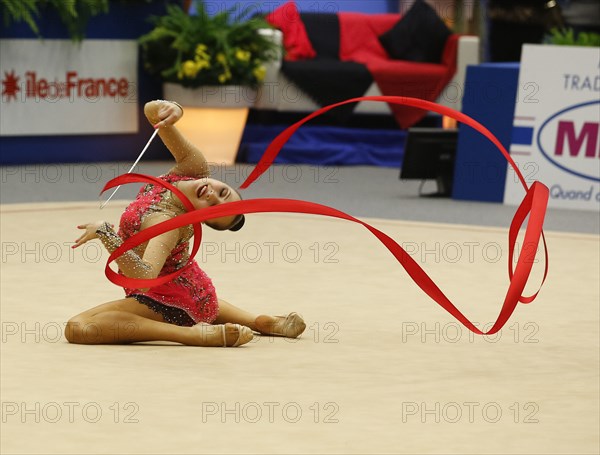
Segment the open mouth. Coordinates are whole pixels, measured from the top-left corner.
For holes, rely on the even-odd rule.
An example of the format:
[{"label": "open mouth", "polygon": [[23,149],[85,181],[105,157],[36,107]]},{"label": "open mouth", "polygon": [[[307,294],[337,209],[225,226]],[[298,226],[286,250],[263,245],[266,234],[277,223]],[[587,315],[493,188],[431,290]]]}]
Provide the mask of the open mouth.
[{"label": "open mouth", "polygon": [[201,185],[198,190],[197,193],[198,198],[200,198],[204,196],[207,193],[208,189],[208,185],[206,184],[202,185]]}]

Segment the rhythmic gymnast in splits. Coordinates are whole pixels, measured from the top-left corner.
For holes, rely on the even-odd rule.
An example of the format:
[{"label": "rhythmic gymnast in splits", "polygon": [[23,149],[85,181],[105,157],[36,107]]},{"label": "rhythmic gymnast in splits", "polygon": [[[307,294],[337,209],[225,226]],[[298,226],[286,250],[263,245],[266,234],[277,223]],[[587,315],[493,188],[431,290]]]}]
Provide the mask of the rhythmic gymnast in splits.
[{"label": "rhythmic gymnast in splits", "polygon": [[[167,341],[196,346],[239,346],[253,339],[253,331],[263,334],[295,338],[305,330],[305,323],[297,313],[284,316],[253,315],[218,298],[210,279],[194,260],[180,275],[165,284],[148,289],[125,289],[125,298],[100,305],[71,318],[66,325],[65,334],[68,342],[82,344],[112,344],[151,341]],[[159,136],[176,160],[176,165],[159,179],[172,184],[186,196],[196,209],[240,200],[240,194],[224,182],[209,178],[208,164],[202,153],[179,132],[174,125],[183,115],[183,109],[177,103],[159,100],[147,103],[144,110],[147,118],[159,131]],[[149,184],[142,188],[136,198],[125,210],[121,217],[119,233],[115,232],[111,224],[105,221],[81,224],[78,228],[86,231],[76,240],[75,248],[97,237],[111,254],[128,238],[140,231],[186,212],[182,203],[174,193],[161,186]],[[172,273],[185,265],[189,259],[189,241],[193,234],[192,226],[186,226],[152,238],[116,259],[121,274],[131,278],[148,279]],[[244,222],[243,214],[212,219],[204,223],[217,230],[239,230]]]}]

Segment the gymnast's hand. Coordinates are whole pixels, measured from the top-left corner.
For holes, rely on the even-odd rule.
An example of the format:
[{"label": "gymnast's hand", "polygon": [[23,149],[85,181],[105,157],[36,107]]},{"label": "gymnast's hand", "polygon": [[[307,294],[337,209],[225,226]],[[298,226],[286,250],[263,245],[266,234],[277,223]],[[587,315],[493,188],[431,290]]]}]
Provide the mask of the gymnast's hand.
[{"label": "gymnast's hand", "polygon": [[160,128],[171,125],[175,124],[183,115],[183,111],[182,107],[175,103],[167,101],[162,101],[157,113],[159,121],[155,125],[154,123],[154,128]]},{"label": "gymnast's hand", "polygon": [[[97,230],[106,222],[104,221],[99,221],[92,223],[87,223],[76,226],[79,229],[85,230],[85,232],[75,241],[75,245],[72,246],[72,248],[76,248],[93,239],[98,238]],[[111,224],[112,228],[115,226]]]}]

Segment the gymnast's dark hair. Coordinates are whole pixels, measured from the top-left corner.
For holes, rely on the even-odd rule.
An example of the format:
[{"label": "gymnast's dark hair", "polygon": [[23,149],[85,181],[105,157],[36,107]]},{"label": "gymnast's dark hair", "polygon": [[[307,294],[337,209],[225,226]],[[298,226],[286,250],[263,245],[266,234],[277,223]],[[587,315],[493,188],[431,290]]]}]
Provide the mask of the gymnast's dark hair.
[{"label": "gymnast's dark hair", "polygon": [[232,225],[229,229],[231,231],[238,231],[242,228],[245,223],[245,215],[241,214],[237,216]]},{"label": "gymnast's dark hair", "polygon": [[[239,214],[235,219],[232,225],[229,229],[231,231],[238,231],[242,228],[245,223],[245,217],[243,214]],[[241,201],[243,199],[239,192],[238,191],[234,189]]]}]

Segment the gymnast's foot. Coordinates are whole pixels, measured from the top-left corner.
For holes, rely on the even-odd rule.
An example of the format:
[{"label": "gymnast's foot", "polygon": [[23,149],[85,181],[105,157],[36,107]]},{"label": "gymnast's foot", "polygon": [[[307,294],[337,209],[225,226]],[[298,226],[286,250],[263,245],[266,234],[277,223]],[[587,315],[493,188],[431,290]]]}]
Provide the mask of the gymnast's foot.
[{"label": "gymnast's foot", "polygon": [[281,336],[289,338],[295,338],[302,334],[306,327],[305,323],[301,316],[294,312],[284,316],[272,316],[262,315],[257,317],[255,321],[255,325],[259,333],[266,335],[272,335]]},{"label": "gymnast's foot", "polygon": [[213,325],[205,323],[198,323],[191,328],[193,335],[191,344],[196,346],[215,347],[236,347],[247,343],[253,339],[253,334],[250,328],[236,324],[227,323],[225,324]]}]

